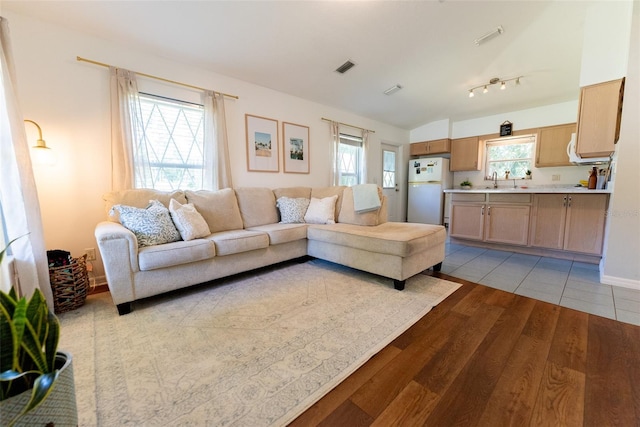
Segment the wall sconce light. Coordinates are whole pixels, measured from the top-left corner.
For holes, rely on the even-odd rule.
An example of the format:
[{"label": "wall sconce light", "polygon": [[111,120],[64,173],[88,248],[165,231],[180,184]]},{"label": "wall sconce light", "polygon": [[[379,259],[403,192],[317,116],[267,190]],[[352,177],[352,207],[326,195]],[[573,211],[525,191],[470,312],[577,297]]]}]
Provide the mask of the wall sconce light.
[{"label": "wall sconce light", "polygon": [[55,163],[56,159],[55,154],[51,148],[47,147],[46,143],[42,137],[42,131],[39,125],[34,121],[25,119],[24,122],[29,123],[35,125],[38,131],[38,138],[35,145],[31,147],[31,153],[34,163],[38,164],[42,164],[51,165]]},{"label": "wall sconce light", "polygon": [[518,77],[507,79],[501,79],[496,77],[492,78],[489,82],[474,87],[468,90],[469,98],[475,97],[474,90],[482,88],[482,92],[486,94],[489,90],[489,86],[494,85],[500,82],[500,89],[505,90],[507,86],[506,83],[511,81],[515,81],[515,86],[520,85],[520,79],[525,76],[518,76]]}]

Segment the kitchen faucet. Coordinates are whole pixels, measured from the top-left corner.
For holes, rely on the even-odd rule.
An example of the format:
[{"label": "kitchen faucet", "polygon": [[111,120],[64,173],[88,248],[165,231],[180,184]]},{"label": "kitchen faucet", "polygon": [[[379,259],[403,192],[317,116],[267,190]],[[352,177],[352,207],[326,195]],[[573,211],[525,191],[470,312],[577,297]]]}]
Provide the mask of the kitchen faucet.
[{"label": "kitchen faucet", "polygon": [[494,188],[498,188],[497,178],[498,179],[497,171],[494,171],[492,175],[493,185]]}]

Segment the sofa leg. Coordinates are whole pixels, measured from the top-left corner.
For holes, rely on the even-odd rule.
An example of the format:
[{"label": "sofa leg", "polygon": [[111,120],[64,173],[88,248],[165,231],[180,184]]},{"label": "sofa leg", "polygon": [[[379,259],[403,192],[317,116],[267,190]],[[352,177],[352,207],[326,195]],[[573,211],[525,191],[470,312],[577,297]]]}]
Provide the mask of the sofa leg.
[{"label": "sofa leg", "polygon": [[433,270],[436,272],[437,272],[441,271],[442,266],[442,262],[439,263],[433,266]]},{"label": "sofa leg", "polygon": [[131,301],[126,303],[119,304],[118,303],[117,308],[119,315],[123,315],[128,314],[132,311],[132,305]]},{"label": "sofa leg", "polygon": [[394,279],[394,287],[395,289],[400,291],[404,290],[405,286],[405,280],[398,280]]}]

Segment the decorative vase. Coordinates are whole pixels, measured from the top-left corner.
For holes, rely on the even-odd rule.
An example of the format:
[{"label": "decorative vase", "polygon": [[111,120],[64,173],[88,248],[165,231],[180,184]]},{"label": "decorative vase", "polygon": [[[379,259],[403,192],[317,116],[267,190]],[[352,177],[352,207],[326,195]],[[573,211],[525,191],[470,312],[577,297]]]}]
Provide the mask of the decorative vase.
[{"label": "decorative vase", "polygon": [[[48,397],[39,405],[19,418],[14,426],[30,427],[39,426],[78,426],[78,419],[72,363],[72,357],[69,353],[58,351],[56,355],[56,367],[61,366],[59,375]],[[2,425],[17,416],[23,409],[29,400],[32,390],[27,390],[22,393],[0,402],[0,412],[2,416]]]}]

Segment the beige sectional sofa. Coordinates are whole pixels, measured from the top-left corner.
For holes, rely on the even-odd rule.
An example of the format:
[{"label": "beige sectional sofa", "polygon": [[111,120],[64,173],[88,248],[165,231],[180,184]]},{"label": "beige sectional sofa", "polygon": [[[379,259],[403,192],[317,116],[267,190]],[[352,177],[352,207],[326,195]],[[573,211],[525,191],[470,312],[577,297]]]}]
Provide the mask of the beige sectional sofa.
[{"label": "beige sectional sofa", "polygon": [[[321,188],[294,187],[277,189],[259,188],[242,188],[213,191],[185,191],[163,192],[145,189],[130,190],[105,194],[105,198],[109,219],[96,225],[95,235],[102,258],[110,292],[120,314],[131,312],[131,303],[136,300],[292,259],[311,256],[394,279],[395,288],[402,291],[406,279],[433,266],[438,271],[445,255],[445,227],[434,225],[387,222],[386,199],[379,190],[381,206],[377,209],[363,213],[355,213],[352,189],[348,187],[327,187]],[[182,204],[191,203],[206,221],[211,234],[200,238],[147,246],[140,246],[136,235],[120,223],[115,206],[123,205],[144,208],[154,199],[168,207],[172,198]],[[324,224],[292,223],[280,223],[280,214],[276,202],[281,197],[314,199],[322,199],[337,195],[332,223]]]}]

